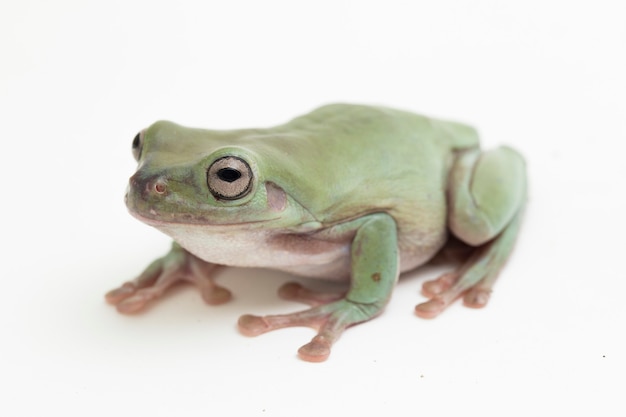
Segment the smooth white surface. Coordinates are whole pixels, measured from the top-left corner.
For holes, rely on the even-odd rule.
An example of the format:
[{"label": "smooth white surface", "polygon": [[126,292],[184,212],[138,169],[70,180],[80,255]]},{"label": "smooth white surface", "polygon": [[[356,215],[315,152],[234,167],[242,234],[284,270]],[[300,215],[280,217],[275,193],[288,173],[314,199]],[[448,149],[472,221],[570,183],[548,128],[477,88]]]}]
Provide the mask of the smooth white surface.
[{"label": "smooth white surface", "polygon": [[[0,304],[0,416],[31,416],[61,412],[67,416],[175,416],[236,415],[240,416],[403,415],[624,415],[623,380],[626,369],[624,239],[625,234],[626,30],[622,1],[316,1],[312,2],[264,1],[199,2],[59,1],[3,2],[0,6],[0,78],[3,295]],[[134,166],[129,147],[136,131],[161,118],[199,127],[230,128],[277,124],[324,103],[337,101],[377,103],[474,123],[480,129],[486,148],[507,142],[528,158],[531,189],[527,216],[515,254],[503,272],[489,306],[480,312],[455,305],[434,321],[413,316],[422,282],[437,271],[417,271],[401,282],[384,316],[346,331],[326,364],[309,364],[296,359],[296,349],[314,336],[310,329],[288,329],[253,338],[241,336],[234,325],[240,314],[296,311],[303,306],[278,300],[274,291],[291,276],[270,271],[230,269],[219,280],[234,292],[236,300],[222,307],[206,307],[193,287],[181,287],[143,314],[126,318],[104,303],[103,293],[133,276],[169,246],[168,238],[128,216],[121,197]]]}]

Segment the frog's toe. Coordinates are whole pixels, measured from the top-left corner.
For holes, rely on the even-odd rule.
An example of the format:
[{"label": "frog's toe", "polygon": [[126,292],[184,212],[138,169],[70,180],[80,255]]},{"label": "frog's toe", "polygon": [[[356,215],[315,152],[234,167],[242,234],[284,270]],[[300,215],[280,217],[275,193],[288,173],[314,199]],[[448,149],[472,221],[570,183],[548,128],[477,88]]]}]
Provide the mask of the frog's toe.
[{"label": "frog's toe", "polygon": [[419,317],[429,319],[433,318],[437,316],[446,308],[448,304],[444,300],[440,298],[435,298],[417,305],[415,308],[415,312]]},{"label": "frog's toe", "polygon": [[298,355],[304,360],[310,362],[322,362],[326,360],[329,356],[331,351],[332,342],[326,339],[324,336],[318,335],[313,338],[310,342],[301,347],[298,351]]},{"label": "frog's toe", "polygon": [[432,298],[446,291],[451,288],[458,279],[459,279],[460,275],[458,271],[454,271],[452,272],[446,273],[433,280],[425,282],[422,287],[422,293],[429,298]]},{"label": "frog's toe", "polygon": [[135,285],[131,282],[127,282],[121,286],[106,293],[105,299],[109,304],[116,305],[126,299],[130,297],[135,293],[137,289]]},{"label": "frog's toe", "polygon": [[215,285],[211,281],[211,285],[201,285],[201,291],[202,297],[205,302],[210,305],[218,305],[226,303],[232,299],[232,293],[227,289],[223,287]]},{"label": "frog's toe", "polygon": [[120,313],[127,314],[132,314],[141,310],[152,300],[158,298],[162,294],[163,290],[157,287],[155,288],[148,288],[136,290],[134,294],[122,300],[116,304],[116,308]]},{"label": "frog's toe", "polygon": [[238,321],[238,327],[242,334],[252,337],[257,336],[266,332],[272,330],[272,328],[268,322],[262,317],[248,314],[247,314],[240,317]]},{"label": "frog's toe", "polygon": [[464,305],[468,307],[475,308],[481,308],[485,306],[488,302],[491,294],[491,288],[486,288],[476,287],[471,289],[465,294],[464,299]]},{"label": "frog's toe", "polygon": [[302,294],[306,289],[300,284],[296,282],[288,282],[280,287],[278,291],[278,295],[282,298],[286,300],[295,301],[301,300]]},{"label": "frog's toe", "polygon": [[286,300],[304,303],[313,306],[317,306],[329,303],[330,302],[336,301],[344,297],[345,293],[329,293],[313,291],[296,282],[289,282],[279,288],[278,293],[280,297]]},{"label": "frog's toe", "polygon": [[139,297],[133,296],[119,303],[115,306],[118,312],[124,314],[131,314],[136,313],[143,309],[148,302]]}]

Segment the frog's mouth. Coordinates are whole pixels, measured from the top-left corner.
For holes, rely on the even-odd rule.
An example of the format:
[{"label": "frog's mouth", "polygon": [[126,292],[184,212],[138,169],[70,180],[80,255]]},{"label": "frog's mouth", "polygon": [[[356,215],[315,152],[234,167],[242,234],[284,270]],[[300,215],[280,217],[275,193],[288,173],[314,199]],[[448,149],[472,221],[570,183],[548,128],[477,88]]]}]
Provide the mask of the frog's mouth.
[{"label": "frog's mouth", "polygon": [[251,207],[235,206],[217,208],[207,204],[198,208],[198,213],[192,213],[183,201],[164,204],[147,201],[129,191],[125,196],[125,203],[130,214],[142,222],[159,229],[178,225],[182,226],[211,227],[248,228],[252,225],[256,225],[279,220],[282,216],[282,211],[267,210],[260,213]]},{"label": "frog's mouth", "polygon": [[243,220],[240,222],[218,222],[212,217],[184,215],[169,215],[163,216],[153,209],[148,210],[149,215],[143,214],[145,213],[128,208],[131,215],[142,222],[159,229],[165,227],[171,227],[176,225],[185,226],[210,227],[245,227],[249,225],[265,223],[277,220],[281,217],[270,218],[259,220]]},{"label": "frog's mouth", "polygon": [[270,181],[264,183],[265,203],[258,200],[253,202],[251,198],[247,198],[240,204],[232,204],[236,201],[228,201],[222,205],[217,205],[195,200],[191,201],[172,191],[166,178],[158,177],[143,179],[136,175],[131,178],[125,194],[125,204],[132,215],[146,224],[157,227],[177,224],[184,225],[209,226],[245,226],[255,224],[265,223],[281,219],[289,205],[287,195],[281,187]]}]

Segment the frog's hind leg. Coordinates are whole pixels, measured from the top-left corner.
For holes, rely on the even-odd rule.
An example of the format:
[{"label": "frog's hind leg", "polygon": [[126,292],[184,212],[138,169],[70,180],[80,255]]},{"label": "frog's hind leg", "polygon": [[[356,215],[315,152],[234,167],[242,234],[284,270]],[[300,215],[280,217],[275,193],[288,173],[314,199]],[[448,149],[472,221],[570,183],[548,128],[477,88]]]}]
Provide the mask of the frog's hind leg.
[{"label": "frog's hind leg", "polygon": [[466,262],[457,270],[446,273],[434,280],[424,283],[423,292],[430,300],[416,306],[415,310],[417,315],[423,318],[434,318],[459,297],[463,296],[464,304],[469,307],[478,308],[484,307],[488,301],[494,284],[502,267],[512,250],[521,221],[522,214],[520,211],[499,237],[476,249]]},{"label": "frog's hind leg", "polygon": [[463,295],[465,305],[472,307],[483,307],[487,302],[498,274],[511,252],[520,227],[526,191],[526,182],[524,161],[514,150],[504,147],[483,154],[476,150],[466,152],[460,155],[451,173],[449,188],[450,212],[449,222],[452,233],[463,242],[475,247],[474,252],[458,270],[443,275],[435,280],[424,283],[423,292],[430,300],[417,306],[415,310],[420,317],[431,318],[436,316],[455,300]]}]

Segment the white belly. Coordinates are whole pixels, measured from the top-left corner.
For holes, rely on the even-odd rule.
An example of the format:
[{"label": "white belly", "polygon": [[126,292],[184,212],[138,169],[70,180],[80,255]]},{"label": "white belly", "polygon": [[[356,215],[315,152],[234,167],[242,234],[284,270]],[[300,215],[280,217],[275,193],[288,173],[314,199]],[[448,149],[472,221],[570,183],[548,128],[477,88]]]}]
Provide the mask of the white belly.
[{"label": "white belly", "polygon": [[[238,226],[211,226],[172,224],[160,224],[154,226],[170,236],[184,248],[205,261],[221,265],[244,267],[260,267],[280,270],[304,276],[338,280],[346,280],[350,278],[351,264],[350,245],[354,232],[349,232],[335,240],[323,240],[323,233],[313,236],[306,234],[295,234],[282,231],[245,228]],[[412,242],[408,249],[400,250],[400,272],[407,271],[425,263],[439,250],[445,241],[445,231],[420,241]]]},{"label": "white belly", "polygon": [[177,225],[158,225],[158,229],[170,236],[185,249],[207,262],[223,265],[243,267],[261,267],[281,270],[307,276],[342,280],[348,278],[350,267],[350,242],[330,242],[314,239],[307,236],[281,234],[274,231],[242,229],[230,226],[217,227],[213,226]]}]

